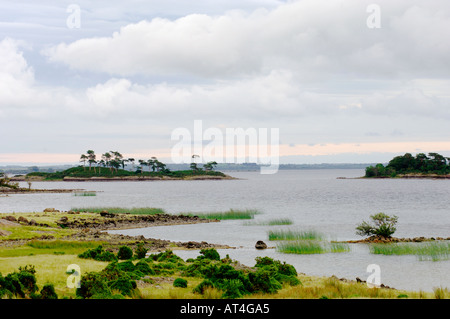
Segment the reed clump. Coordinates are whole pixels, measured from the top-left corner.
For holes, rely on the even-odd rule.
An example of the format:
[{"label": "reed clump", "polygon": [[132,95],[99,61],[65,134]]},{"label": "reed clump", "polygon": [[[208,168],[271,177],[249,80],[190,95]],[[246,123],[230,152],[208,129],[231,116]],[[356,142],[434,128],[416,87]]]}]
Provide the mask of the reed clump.
[{"label": "reed clump", "polygon": [[430,260],[435,261],[444,260],[448,260],[450,256],[450,242],[446,241],[435,241],[437,242],[417,243],[402,243],[380,244],[370,244],[369,249],[372,254],[393,255],[413,255],[417,256],[419,260]]}]

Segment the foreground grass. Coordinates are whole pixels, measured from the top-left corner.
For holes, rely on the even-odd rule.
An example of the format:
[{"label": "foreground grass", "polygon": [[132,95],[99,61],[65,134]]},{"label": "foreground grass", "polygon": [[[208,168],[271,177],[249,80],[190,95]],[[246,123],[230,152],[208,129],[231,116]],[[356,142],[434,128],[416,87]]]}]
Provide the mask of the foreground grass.
[{"label": "foreground grass", "polygon": [[74,297],[75,293],[74,289],[66,288],[68,275],[66,272],[69,265],[74,264],[79,265],[83,273],[94,271],[99,271],[105,267],[109,263],[90,260],[85,260],[77,257],[77,255],[71,255],[65,254],[63,255],[39,255],[31,256],[9,257],[0,257],[0,273],[4,275],[16,271],[19,267],[23,267],[27,265],[34,265],[36,270],[36,276],[37,284],[40,288],[48,283],[52,283],[58,296]]},{"label": "foreground grass", "polygon": [[419,260],[433,260],[431,261],[448,260],[450,257],[450,242],[446,241],[447,242],[438,242],[416,243],[403,243],[381,244],[370,244],[369,247],[370,252],[374,254],[393,255],[413,255],[417,256]]},{"label": "foreground grass", "polygon": [[[267,298],[274,299],[285,299],[289,298],[300,299],[373,298],[393,299],[404,298],[417,299],[421,298],[428,299],[439,299],[450,298],[450,292],[445,288],[436,288],[434,292],[415,292],[381,288],[369,288],[366,284],[342,280],[335,277],[319,277],[300,274],[296,277],[301,281],[300,285],[292,286],[285,284],[276,294],[258,293],[245,296],[244,298],[261,299]],[[37,284],[41,288],[44,284],[52,283],[59,298],[76,298],[75,289],[66,287],[68,275],[66,272],[69,265],[76,264],[81,268],[81,275],[90,272],[99,272],[107,266],[109,262],[104,262],[78,258],[77,255],[43,255],[0,258],[0,273],[5,274],[10,273],[26,265],[35,265]],[[172,273],[161,276],[154,276],[138,283],[139,292],[132,298],[147,299],[216,299],[221,298],[223,292],[215,288],[207,288],[203,294],[193,293],[193,289],[203,280],[198,277],[183,277],[182,272],[174,268]],[[173,287],[174,278],[183,278],[187,280],[187,287],[183,288]]]}]

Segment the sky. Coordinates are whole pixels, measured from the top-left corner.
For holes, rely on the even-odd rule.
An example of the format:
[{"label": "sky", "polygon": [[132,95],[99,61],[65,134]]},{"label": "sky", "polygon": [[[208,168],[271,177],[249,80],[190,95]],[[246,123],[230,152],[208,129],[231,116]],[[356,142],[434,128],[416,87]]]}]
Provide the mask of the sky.
[{"label": "sky", "polygon": [[[126,157],[148,159],[153,155],[166,162],[173,162],[173,148],[182,140],[174,140],[173,132],[181,128],[194,134],[196,121],[201,121],[203,130],[214,129],[224,132],[234,128],[260,131],[276,129],[278,133],[277,147],[280,163],[363,163],[386,162],[396,155],[437,152],[450,157],[450,2],[446,0],[398,0],[394,1],[334,0],[215,0],[187,1],[178,0],[122,1],[37,1],[2,0],[0,7],[0,165],[78,163],[81,154],[92,149],[99,155],[108,151],[118,151]],[[205,146],[213,142],[202,136],[200,143]]]}]

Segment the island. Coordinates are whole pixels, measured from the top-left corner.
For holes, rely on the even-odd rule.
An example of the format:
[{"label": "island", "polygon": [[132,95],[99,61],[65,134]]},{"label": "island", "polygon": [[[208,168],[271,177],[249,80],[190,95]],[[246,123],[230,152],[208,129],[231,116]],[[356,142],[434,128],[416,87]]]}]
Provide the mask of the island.
[{"label": "island", "polygon": [[429,154],[419,153],[414,156],[410,153],[406,153],[406,154],[395,157],[389,161],[387,165],[384,165],[380,163],[373,166],[366,167],[364,178],[416,178],[439,179],[450,179],[450,158],[449,158],[437,153],[427,153]]},{"label": "island", "polygon": [[[82,165],[55,172],[33,172],[23,175],[16,175],[8,179],[9,182],[56,181],[145,181],[168,180],[211,180],[234,179],[234,178],[219,171],[214,170],[217,164],[215,161],[208,162],[204,164],[198,164],[194,161],[197,155],[193,155],[189,169],[172,171],[163,163],[154,156],[147,160],[130,158],[125,158],[120,152],[114,151],[107,152],[101,155],[101,159],[97,161],[97,157],[94,151],[88,149],[87,153],[80,156],[80,161]],[[4,182],[3,186],[17,189],[16,185]]]}]

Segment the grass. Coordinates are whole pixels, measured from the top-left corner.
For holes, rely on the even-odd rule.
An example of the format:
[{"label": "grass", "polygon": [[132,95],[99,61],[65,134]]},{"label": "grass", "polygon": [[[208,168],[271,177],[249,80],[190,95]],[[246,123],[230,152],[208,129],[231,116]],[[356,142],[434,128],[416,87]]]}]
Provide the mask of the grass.
[{"label": "grass", "polygon": [[119,214],[125,214],[144,215],[165,214],[165,212],[162,208],[144,207],[123,208],[121,207],[89,207],[79,208],[75,207],[70,209],[73,211],[80,212],[84,212],[99,213],[103,211],[106,211],[110,213]]},{"label": "grass", "polygon": [[201,218],[210,219],[226,220],[237,219],[253,219],[255,214],[259,214],[259,211],[250,209],[244,210],[236,210],[230,209],[229,211],[221,212],[198,213],[183,213],[183,215],[193,216],[197,216]]},{"label": "grass", "polygon": [[314,230],[270,230],[268,233],[268,237],[270,241],[279,240],[321,240],[325,237],[320,233]]},{"label": "grass", "polygon": [[444,260],[448,260],[450,256],[450,242],[441,242],[437,242],[425,243],[404,243],[382,244],[370,244],[369,249],[372,254],[395,255],[416,255],[419,260],[430,260],[435,261]]},{"label": "grass", "polygon": [[255,222],[248,222],[244,223],[244,225],[249,226],[255,225],[262,226],[267,226],[286,225],[292,225],[293,223],[294,222],[290,219],[286,218],[279,218],[277,219],[273,219],[265,221]]},{"label": "grass", "polygon": [[0,257],[0,272],[4,275],[16,271],[19,267],[23,267],[27,265],[35,265],[37,284],[40,290],[46,283],[53,283],[56,291],[59,297],[66,296],[75,297],[75,289],[66,287],[68,275],[66,272],[69,265],[74,264],[79,265],[81,270],[81,275],[93,271],[100,271],[109,263],[91,260],[83,260],[75,255],[63,254],[65,255],[43,254],[42,255],[26,256],[8,258],[4,257]]},{"label": "grass", "polygon": [[77,254],[81,253],[87,249],[94,248],[103,243],[98,242],[90,241],[79,241],[57,240],[31,240],[24,245],[17,247],[8,247],[0,249],[0,257],[11,257],[32,256],[50,254],[56,255],[69,254]]},{"label": "grass", "polygon": [[94,196],[98,195],[94,192],[90,192],[89,191],[85,192],[77,192],[73,193],[73,196],[77,196],[88,197]]},{"label": "grass", "polygon": [[298,240],[296,241],[286,241],[282,242],[277,245],[277,251],[284,253],[293,254],[312,254],[333,253],[337,253],[346,252],[350,251],[349,245],[345,243],[328,243],[320,241],[312,240]]}]

